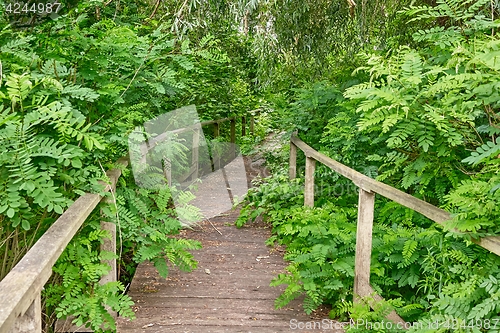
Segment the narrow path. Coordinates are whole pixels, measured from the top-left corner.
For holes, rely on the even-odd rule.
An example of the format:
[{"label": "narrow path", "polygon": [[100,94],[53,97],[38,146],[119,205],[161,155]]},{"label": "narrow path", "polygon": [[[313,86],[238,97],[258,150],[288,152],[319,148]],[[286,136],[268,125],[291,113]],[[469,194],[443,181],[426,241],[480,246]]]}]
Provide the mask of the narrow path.
[{"label": "narrow path", "polygon": [[[118,317],[118,333],[135,332],[190,332],[194,333],[221,332],[251,332],[260,333],[283,332],[322,332],[322,329],[308,330],[292,329],[290,325],[292,319],[298,322],[309,322],[313,319],[303,313],[301,304],[297,299],[286,308],[278,310],[274,309],[274,302],[284,288],[268,286],[272,279],[286,267],[281,253],[273,250],[265,245],[265,241],[270,235],[270,230],[262,223],[254,223],[240,229],[235,228],[232,224],[239,214],[238,210],[226,212],[209,220],[203,221],[195,230],[185,230],[184,236],[201,241],[204,249],[193,252],[199,263],[198,269],[190,273],[182,272],[174,268],[166,279],[160,278],[153,265],[148,262],[140,265],[132,282],[129,294],[135,302],[136,319],[131,322]],[[256,175],[248,169],[249,164],[247,159],[247,177],[252,178]],[[330,329],[325,331],[336,332]]]}]

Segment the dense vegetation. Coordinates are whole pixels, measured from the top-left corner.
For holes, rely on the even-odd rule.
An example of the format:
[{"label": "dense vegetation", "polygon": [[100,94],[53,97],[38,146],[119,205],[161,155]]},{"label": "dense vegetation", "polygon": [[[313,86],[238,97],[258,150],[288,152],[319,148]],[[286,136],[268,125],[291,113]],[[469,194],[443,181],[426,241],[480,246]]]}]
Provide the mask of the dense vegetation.
[{"label": "dense vegetation", "polygon": [[[4,276],[80,193],[100,190],[98,183],[116,159],[126,154],[129,133],[150,119],[184,105],[195,104],[202,119],[214,119],[261,109],[257,131],[262,138],[268,131],[298,132],[300,137],[317,150],[361,172],[451,212],[454,217],[444,228],[397,204],[377,197],[371,281],[374,289],[388,301],[376,311],[352,303],[357,194],[352,183],[320,165],[316,171],[317,189],[314,208],[303,208],[303,179],[287,180],[287,147],[266,157],[274,175],[248,194],[238,226],[262,214],[274,230],[269,244],[286,244],[289,267],[272,282],[288,286],[277,302],[278,307],[305,293],[304,310],[309,313],[322,304],[331,304],[331,318],[380,320],[391,306],[407,321],[460,323],[461,329],[442,327],[441,332],[499,332],[500,258],[472,244],[469,239],[500,234],[500,133],[499,94],[500,70],[498,2],[492,0],[366,1],[264,1],[91,1],[67,2],[59,17],[43,17],[29,25],[17,26],[14,17],[4,12],[0,19],[0,279]],[[164,277],[171,263],[187,270],[197,267],[188,250],[200,247],[198,243],[174,237],[180,227],[170,203],[172,193],[162,188],[139,189],[126,169],[112,203],[96,209],[54,267],[54,275],[44,293],[47,332],[55,317],[76,316],[76,322],[113,330],[114,322],[105,309],[107,305],[123,315],[133,317],[130,300],[123,292],[126,282],[99,284],[100,277],[110,268],[100,262],[115,255],[99,252],[99,244],[108,234],[100,229],[100,220],[114,221],[120,229],[122,275],[132,274],[132,263],[151,259]],[[259,138],[247,138],[241,142],[248,152]],[[414,332],[437,331],[413,328]]]},{"label": "dense vegetation", "polygon": [[[371,274],[372,285],[388,304],[373,312],[367,306],[353,305],[352,295],[357,205],[357,194],[350,182],[324,167],[319,167],[316,172],[317,192],[313,209],[303,207],[302,180],[287,181],[286,170],[277,167],[272,178],[250,193],[238,225],[261,214],[272,224],[274,235],[268,242],[287,245],[287,259],[291,262],[285,274],[280,274],[272,284],[287,284],[287,289],[276,302],[280,306],[305,293],[304,310],[309,313],[322,304],[332,304],[331,318],[380,321],[392,305],[406,321],[418,321],[424,325],[410,329],[415,332],[436,332],[425,323],[441,323],[439,332],[499,331],[500,310],[498,280],[500,276],[500,257],[470,243],[469,239],[499,234],[500,180],[498,168],[500,160],[500,124],[498,91],[499,69],[496,5],[490,1],[438,1],[435,6],[410,6],[400,12],[400,20],[409,22],[405,31],[413,36],[403,44],[403,35],[389,37],[385,48],[376,41],[368,42],[354,58],[355,65],[345,63],[331,73],[275,97],[276,113],[287,122],[286,131],[299,130],[299,136],[318,150],[365,174],[450,211],[454,217],[443,229],[417,213],[382,198],[377,199]],[[287,161],[286,146],[278,160]]]},{"label": "dense vegetation", "polygon": [[[46,18],[27,28],[15,26],[14,18],[4,12],[0,20],[0,251],[1,262],[0,278],[4,277],[34,243],[75,199],[85,192],[100,192],[99,180],[107,181],[103,171],[116,167],[112,163],[128,153],[128,136],[137,127],[156,116],[187,104],[196,104],[202,119],[216,119],[252,109],[255,103],[249,93],[248,84],[239,67],[236,53],[231,64],[226,52],[219,48],[220,41],[212,35],[199,36],[182,36],[174,32],[171,24],[151,15],[153,8],[134,1],[113,3],[82,1],[54,20]],[[188,250],[200,247],[200,243],[172,236],[182,229],[171,203],[171,193],[165,188],[138,188],[130,172],[126,169],[110,202],[95,210],[54,267],[54,274],[43,292],[46,331],[50,331],[54,319],[74,315],[76,323],[89,325],[94,329],[114,329],[114,319],[107,313],[106,306],[124,316],[133,317],[130,298],[123,292],[137,262],[152,260],[162,276],[167,276],[169,263],[187,270],[195,268],[196,264]],[[112,253],[99,252],[99,244],[110,234],[100,228],[100,220],[112,221],[118,225],[121,281],[101,285],[98,280],[111,269],[103,261],[117,256]],[[245,46],[236,40],[233,47]],[[166,15],[164,9],[154,15]]]}]

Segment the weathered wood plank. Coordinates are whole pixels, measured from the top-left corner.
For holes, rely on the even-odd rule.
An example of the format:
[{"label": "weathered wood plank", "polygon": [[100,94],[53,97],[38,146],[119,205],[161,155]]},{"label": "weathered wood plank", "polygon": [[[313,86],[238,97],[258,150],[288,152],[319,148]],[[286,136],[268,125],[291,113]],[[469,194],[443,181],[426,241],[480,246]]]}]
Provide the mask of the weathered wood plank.
[{"label": "weathered wood plank", "polygon": [[500,237],[496,236],[488,236],[490,237],[485,237],[479,240],[473,240],[473,242],[486,249],[500,256]]},{"label": "weathered wood plank", "polygon": [[[364,190],[360,188],[359,191],[358,214],[358,219],[356,237],[355,270],[354,285],[354,302],[363,302],[362,297],[371,296],[373,300],[367,301],[371,308],[375,309],[378,303],[384,300],[372,290],[370,283],[370,270],[372,247],[372,239],[374,215],[375,193]],[[404,328],[405,322],[394,310],[386,318],[396,323],[402,323]]]},{"label": "weathered wood plank", "polygon": [[[280,327],[272,326],[268,327],[260,326],[250,326],[246,323],[238,323],[239,328],[236,328],[229,323],[222,326],[214,322],[212,325],[205,324],[203,326],[197,323],[193,325],[184,324],[164,326],[163,325],[149,324],[144,325],[144,328],[140,329],[135,328],[131,329],[126,329],[120,330],[120,333],[162,333],[166,332],[173,333],[221,333],[225,332],[230,333],[290,333],[290,327],[282,324]],[[327,330],[314,330],[315,333],[320,333],[325,332],[332,333],[345,332],[342,330],[329,329]],[[308,333],[312,331],[301,331],[304,333]]]},{"label": "weathered wood plank", "polygon": [[[69,242],[76,233],[81,225],[101,200],[101,197],[97,194],[85,194],[75,201],[45,233],[40,239],[11,271],[0,283],[0,299],[2,299],[2,306],[0,309],[0,333],[7,332],[17,318],[24,314],[40,292],[52,273],[52,267],[55,263]],[[16,289],[15,293],[11,292]]]},{"label": "weathered wood plank", "polygon": [[[163,141],[170,135],[183,133],[187,131],[192,130],[201,126],[206,126],[217,123],[221,123],[236,118],[234,117],[227,117],[229,118],[224,118],[222,119],[205,121],[193,124],[193,125],[187,127],[181,128],[163,133],[149,140],[148,141],[149,146],[153,147],[158,143]],[[145,144],[142,145],[146,145],[146,142]]]},{"label": "weathered wood plank", "polygon": [[235,158],[236,156],[236,144],[235,146],[236,140],[236,121],[234,118],[230,120],[230,136],[231,150],[231,154],[232,158]]},{"label": "weathered wood plank", "polygon": [[306,157],[305,183],[304,201],[304,205],[306,206],[313,207],[314,205],[314,182],[315,162],[316,162],[313,158],[309,157]]},{"label": "weathered wood plank", "polygon": [[[371,308],[373,309],[377,308],[377,303],[383,302],[384,300],[381,296],[377,294],[371,286],[372,285],[367,285],[369,286],[364,286],[364,290],[362,292],[364,297],[368,297],[368,302]],[[406,327],[406,322],[396,313],[397,312],[393,310],[385,317],[394,323],[398,323],[402,324],[401,327]]]},{"label": "weathered wood plank", "polygon": [[[107,231],[111,234],[111,238],[105,238],[100,246],[100,250],[109,252],[116,253],[116,224],[111,222],[107,222],[101,221],[101,229]],[[111,269],[108,273],[101,278],[100,283],[103,284],[111,282],[117,281],[117,271],[116,258],[109,260],[104,260],[103,262],[109,265]]]},{"label": "weathered wood plank", "polygon": [[[26,313],[32,304],[40,294],[41,290],[52,274],[52,268],[62,252],[86,219],[101,200],[101,195],[87,193],[76,200],[53,224],[0,283],[0,298],[2,302],[0,309],[0,333],[7,333],[17,319]],[[105,185],[105,192],[115,187],[121,172],[120,168],[106,172],[111,182]],[[126,166],[128,162],[127,158],[121,158],[116,163]]]},{"label": "weathered wood plank", "polygon": [[372,237],[374,213],[375,193],[359,189],[358,216],[356,236],[355,268],[354,287],[354,301],[357,302],[361,300],[356,296],[363,296],[362,292],[366,287],[370,285],[370,270],[372,246]]},{"label": "weathered wood plank", "polygon": [[220,133],[218,132],[220,132],[219,127],[220,127],[218,122],[214,122],[216,123],[213,123],[213,128],[214,138],[217,138],[218,137]]},{"label": "weathered wood plank", "polygon": [[196,123],[190,126],[185,127],[170,131],[165,132],[158,135],[153,138],[151,138],[145,142],[140,145],[141,152],[145,155],[150,149],[155,147],[158,143],[162,142],[167,139],[170,135],[175,134],[180,134],[190,130],[192,130],[217,123],[220,123],[231,120],[233,120],[237,117],[230,117],[216,120],[212,120]]},{"label": "weathered wood plank", "polygon": [[[172,184],[172,165],[170,159],[164,158],[163,161],[163,168],[164,176],[167,180],[169,186],[173,185]],[[190,175],[186,176],[187,177]]]}]

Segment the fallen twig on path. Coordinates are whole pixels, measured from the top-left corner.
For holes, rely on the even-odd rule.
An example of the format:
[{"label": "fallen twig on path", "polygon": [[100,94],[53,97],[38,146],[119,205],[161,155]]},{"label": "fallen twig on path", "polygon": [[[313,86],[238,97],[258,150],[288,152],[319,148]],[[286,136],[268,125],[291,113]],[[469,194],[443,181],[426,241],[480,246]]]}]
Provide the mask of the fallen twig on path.
[{"label": "fallen twig on path", "polygon": [[223,235],[215,226],[210,220],[209,218],[208,220],[209,222],[216,231],[221,235]]}]

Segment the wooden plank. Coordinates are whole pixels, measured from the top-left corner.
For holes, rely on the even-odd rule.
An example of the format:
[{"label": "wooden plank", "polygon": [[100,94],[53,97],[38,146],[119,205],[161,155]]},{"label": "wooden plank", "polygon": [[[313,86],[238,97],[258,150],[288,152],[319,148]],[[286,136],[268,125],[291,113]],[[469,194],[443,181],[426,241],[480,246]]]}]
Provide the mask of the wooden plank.
[{"label": "wooden plank", "polygon": [[148,151],[159,143],[163,141],[173,134],[178,134],[183,133],[190,130],[193,130],[202,126],[206,126],[211,125],[217,123],[221,123],[230,120],[235,119],[235,117],[229,117],[225,118],[216,120],[212,120],[201,122],[196,123],[192,125],[174,130],[165,132],[160,134],[153,138],[151,138],[146,142],[140,145],[141,152],[144,151]]},{"label": "wooden plank", "polygon": [[246,117],[244,116],[242,116],[242,136],[246,136]]},{"label": "wooden plank", "polygon": [[235,142],[236,144],[236,121],[235,119],[231,119],[230,124],[230,142],[234,144]]},{"label": "wooden plank", "polygon": [[172,186],[172,167],[171,162],[169,159],[165,158],[163,160],[163,166],[164,176],[167,180],[169,186]]},{"label": "wooden plank", "polygon": [[101,197],[97,194],[85,194],[75,201],[45,233],[3,280],[0,283],[0,299],[2,299],[2,306],[0,309],[0,333],[8,332],[8,329],[13,325],[16,318],[24,314],[40,292],[51,275],[53,266],[64,249],[83,223],[100,201]]},{"label": "wooden plank", "polygon": [[372,246],[372,236],[374,213],[375,194],[359,188],[358,216],[356,236],[355,268],[354,287],[354,301],[359,303],[360,299],[356,296],[364,296],[362,292],[366,287],[370,285],[370,270]]},{"label": "wooden plank", "polygon": [[39,292],[38,294],[24,315],[16,321],[13,327],[9,331],[9,333],[42,333],[41,306],[41,295]]},{"label": "wooden plank", "polygon": [[236,157],[236,144],[235,146],[236,140],[236,119],[232,118],[230,122],[230,135],[231,151],[231,155],[233,159]]},{"label": "wooden plank", "polygon": [[296,165],[297,151],[297,147],[294,143],[290,142],[290,147],[289,166],[289,176],[290,180],[295,179],[296,177]]},{"label": "wooden plank", "polygon": [[[101,200],[101,195],[88,193],[76,200],[53,224],[0,283],[0,298],[2,302],[0,309],[0,333],[7,333],[17,319],[26,313],[32,304],[40,294],[41,290],[52,274],[52,268],[62,252],[86,219]],[[106,173],[110,179],[110,184],[105,184],[105,192],[116,186],[117,180],[121,173],[121,169],[115,169]],[[124,166],[128,165],[128,160],[125,156],[116,162]]]},{"label": "wooden plank", "polygon": [[[278,325],[267,327],[261,326],[251,328],[256,325],[254,322],[249,322],[249,324],[241,322],[237,323],[236,327],[231,325],[231,323],[226,323],[224,319],[220,319],[219,322],[215,322],[211,325],[206,324],[202,326],[198,323],[191,325],[184,323],[174,324],[167,326],[157,325],[156,323],[143,325],[146,328],[124,328],[119,330],[119,333],[162,333],[166,332],[173,333],[209,333],[222,332],[245,333],[249,332],[268,333],[290,333],[290,327],[289,323],[281,323]],[[344,330],[335,330],[329,329],[327,330],[319,330],[313,331],[319,333],[325,332],[332,333],[344,333]],[[225,326],[221,326],[220,322],[224,322]],[[311,331],[302,331],[306,333]]]},{"label": "wooden plank", "polygon": [[307,157],[306,160],[305,181],[304,204],[306,206],[313,207],[314,205],[314,180],[315,162],[316,162],[313,158]]},{"label": "wooden plank", "polygon": [[[105,251],[109,252],[116,253],[116,224],[111,222],[107,222],[101,221],[101,229],[109,231],[112,235],[111,238],[105,238],[101,246],[101,251]],[[100,283],[103,284],[110,282],[114,282],[117,281],[117,270],[116,259],[106,260],[103,262],[107,264],[112,268],[109,272],[101,278]]]},{"label": "wooden plank", "polygon": [[[111,252],[116,254],[116,224],[111,222],[101,221],[100,225],[102,230],[105,230],[109,232],[112,238],[104,238],[100,246],[100,250],[103,251]],[[116,258],[109,260],[105,260],[102,262],[109,265],[112,269],[107,274],[101,277],[100,282],[101,284],[105,284],[109,282],[113,282],[117,281],[117,271]],[[103,201],[108,204],[116,204],[114,196],[112,197],[106,197]],[[101,210],[101,215],[103,214]]]}]

